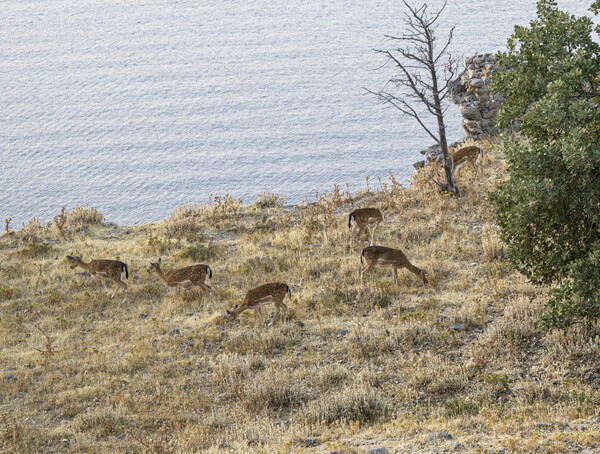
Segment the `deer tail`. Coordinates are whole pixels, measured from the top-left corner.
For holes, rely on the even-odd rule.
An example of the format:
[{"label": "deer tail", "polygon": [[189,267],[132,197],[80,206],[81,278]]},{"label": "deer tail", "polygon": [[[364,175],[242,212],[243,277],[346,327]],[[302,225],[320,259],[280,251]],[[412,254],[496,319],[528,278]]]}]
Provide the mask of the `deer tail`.
[{"label": "deer tail", "polygon": [[122,267],[121,279],[123,278],[123,274],[125,274],[125,278],[128,279],[129,276],[128,271],[128,267],[125,263]]},{"label": "deer tail", "polygon": [[210,280],[212,277],[212,271],[209,265],[208,267],[207,265],[206,270],[207,275],[208,274]]},{"label": "deer tail", "polygon": [[353,214],[350,214],[349,216],[349,220],[348,227],[351,228],[352,224],[352,222],[355,218]]}]

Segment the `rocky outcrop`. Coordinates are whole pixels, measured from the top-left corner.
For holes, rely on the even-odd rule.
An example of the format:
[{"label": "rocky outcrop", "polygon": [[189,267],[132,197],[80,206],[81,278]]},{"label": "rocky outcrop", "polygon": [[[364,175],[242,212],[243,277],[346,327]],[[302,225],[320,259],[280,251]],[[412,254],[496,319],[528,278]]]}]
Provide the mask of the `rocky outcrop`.
[{"label": "rocky outcrop", "polygon": [[496,70],[494,55],[487,53],[465,58],[465,70],[450,84],[450,101],[458,105],[462,115],[462,125],[464,132],[465,140],[482,138],[488,136],[498,134],[498,128],[493,121],[504,98],[499,95],[492,93],[488,85],[489,78],[493,75]]},{"label": "rocky outcrop", "polygon": [[[455,80],[450,83],[450,89],[449,98],[452,103],[457,104],[462,115],[462,125],[464,133],[464,140],[473,140],[497,134],[499,129],[494,123],[494,119],[504,98],[498,94],[492,93],[488,85],[489,79],[497,69],[493,54],[485,53],[465,58],[465,69]],[[420,152],[426,159],[413,164],[415,168],[423,167],[427,161],[434,159],[440,164],[442,160],[440,146],[436,144]],[[456,142],[449,145],[449,149],[458,146],[463,142]]]}]

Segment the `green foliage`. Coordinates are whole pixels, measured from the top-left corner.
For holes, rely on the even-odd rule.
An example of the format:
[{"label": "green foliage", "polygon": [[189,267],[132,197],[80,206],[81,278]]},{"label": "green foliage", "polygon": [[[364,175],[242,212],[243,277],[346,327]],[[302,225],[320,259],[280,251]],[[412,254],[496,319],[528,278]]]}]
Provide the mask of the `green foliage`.
[{"label": "green foliage", "polygon": [[0,284],[0,301],[7,300],[14,298],[18,295],[18,291],[15,289],[3,284]]},{"label": "green foliage", "polygon": [[46,242],[40,243],[31,242],[28,247],[22,249],[21,254],[26,257],[37,257],[42,256],[49,252],[53,248],[50,244]]},{"label": "green foliage", "polygon": [[544,319],[547,325],[565,327],[577,320],[594,321],[600,314],[600,305],[598,260],[600,256],[600,205],[598,201],[598,183],[600,179],[600,112],[598,104],[598,75],[600,71],[600,46],[592,39],[593,23],[588,17],[578,18],[558,10],[554,0],[539,0],[537,18],[527,27],[516,26],[514,33],[508,42],[508,51],[497,54],[500,70],[494,77],[491,88],[509,98],[502,104],[498,117],[499,125],[506,127],[518,122],[522,134],[527,140],[507,139],[505,148],[510,177],[491,194],[503,240],[508,246],[508,256],[512,263],[534,283],[545,285],[557,284],[546,307]]},{"label": "green foliage", "polygon": [[186,246],[180,253],[176,255],[181,258],[188,258],[198,262],[205,261],[209,260],[218,254],[219,250],[218,246],[213,244],[208,245],[200,244]]}]

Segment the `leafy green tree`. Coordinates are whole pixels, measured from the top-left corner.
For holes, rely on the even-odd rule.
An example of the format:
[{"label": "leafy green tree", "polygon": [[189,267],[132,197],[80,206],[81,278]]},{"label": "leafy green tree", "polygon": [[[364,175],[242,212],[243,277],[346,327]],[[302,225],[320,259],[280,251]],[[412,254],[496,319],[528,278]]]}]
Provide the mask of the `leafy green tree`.
[{"label": "leafy green tree", "polygon": [[[544,312],[543,319],[547,326],[567,327],[574,322],[592,322],[600,318],[600,107],[599,102],[600,46],[593,39],[594,25],[589,17],[577,17],[559,10],[554,0],[540,0],[537,4],[537,18],[527,26],[517,26],[508,42],[508,50],[497,54],[499,71],[493,78],[491,89],[508,97],[500,109],[497,120],[500,127],[508,127],[518,123],[521,137],[508,139],[505,145],[509,176],[491,195],[504,241],[508,244],[508,255],[513,265],[534,283],[552,286],[551,295]],[[600,0],[591,7],[599,8]]]}]

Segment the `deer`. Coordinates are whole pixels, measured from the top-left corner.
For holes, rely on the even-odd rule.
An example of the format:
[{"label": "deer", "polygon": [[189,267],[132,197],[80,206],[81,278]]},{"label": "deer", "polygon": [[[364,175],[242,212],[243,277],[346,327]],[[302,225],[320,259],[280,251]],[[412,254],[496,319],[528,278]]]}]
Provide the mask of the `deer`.
[{"label": "deer", "polygon": [[351,249],[353,248],[353,244],[355,233],[357,232],[358,239],[365,232],[367,228],[370,228],[371,234],[370,246],[373,246],[375,232],[377,228],[383,221],[383,217],[379,209],[375,208],[361,208],[353,211],[349,216],[348,227],[351,228]]},{"label": "deer", "polygon": [[291,291],[289,286],[284,283],[268,283],[252,289],[248,291],[240,305],[234,307],[233,311],[227,310],[227,317],[229,325],[244,311],[250,309],[254,309],[254,329],[256,329],[258,317],[261,319],[260,325],[262,321],[261,307],[265,305],[273,303],[275,306],[275,313],[269,325],[274,324],[281,309],[287,314],[288,308],[283,301],[286,295],[291,299]]},{"label": "deer", "polygon": [[397,273],[398,269],[405,268],[422,280],[423,285],[427,285],[426,272],[410,263],[410,262],[401,250],[380,246],[371,246],[363,249],[361,253],[361,260],[360,277],[362,281],[364,273],[372,269],[377,265],[384,266],[391,266],[393,273],[393,283],[398,285],[398,277]]},{"label": "deer", "polygon": [[452,152],[450,158],[452,165],[452,173],[458,171],[460,176],[460,169],[467,164],[471,164],[471,165],[475,170],[476,175],[481,168],[482,170],[482,165],[478,161],[479,157],[483,158],[483,150],[476,146],[466,146]]},{"label": "deer", "polygon": [[123,303],[127,302],[127,294],[128,288],[124,280],[129,278],[128,267],[124,262],[116,260],[96,259],[86,263],[82,259],[82,255],[77,256],[66,256],[71,263],[71,270],[80,267],[89,273],[97,284],[99,279],[110,278],[117,284],[114,294],[110,295],[110,288],[107,289],[103,280],[102,285],[107,294],[111,299],[114,298],[119,289],[123,286],[125,295]]},{"label": "deer", "polygon": [[147,271],[149,274],[154,275],[168,287],[176,289],[176,293],[179,293],[180,288],[189,289],[195,286],[200,287],[203,297],[208,293],[209,297],[212,301],[212,288],[206,283],[207,279],[212,279],[212,271],[209,265],[203,264],[197,264],[178,269],[171,270],[164,274],[160,268],[162,261],[160,257],[156,263],[151,263]]}]

